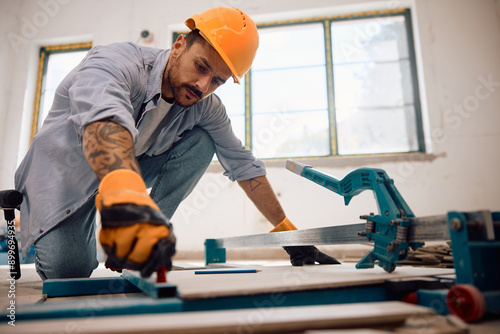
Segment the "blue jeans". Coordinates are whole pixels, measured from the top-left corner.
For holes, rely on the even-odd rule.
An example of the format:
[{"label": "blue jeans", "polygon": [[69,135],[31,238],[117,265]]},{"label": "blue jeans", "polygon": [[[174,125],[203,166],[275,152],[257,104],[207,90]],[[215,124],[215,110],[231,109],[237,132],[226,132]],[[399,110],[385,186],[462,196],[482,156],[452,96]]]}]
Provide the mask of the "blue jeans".
[{"label": "blue jeans", "polygon": [[[158,156],[150,157],[142,154],[138,159],[143,178],[148,188],[151,188],[151,196],[159,206],[167,217],[171,218],[179,205],[192,191],[208,167],[215,152],[215,147],[210,135],[200,128],[196,127],[184,133],[183,138],[168,151]],[[95,223],[96,209],[94,203],[96,196],[92,196],[85,204],[34,243],[36,253],[35,258],[36,269],[42,279],[89,277],[98,264],[96,250]]]}]

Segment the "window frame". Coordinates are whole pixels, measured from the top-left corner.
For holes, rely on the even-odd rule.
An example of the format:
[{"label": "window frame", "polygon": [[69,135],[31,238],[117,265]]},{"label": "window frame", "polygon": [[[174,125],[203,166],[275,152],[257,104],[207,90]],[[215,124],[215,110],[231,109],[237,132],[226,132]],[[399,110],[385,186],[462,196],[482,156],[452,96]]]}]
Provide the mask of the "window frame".
[{"label": "window frame", "polygon": [[37,76],[33,112],[30,143],[39,129],[39,122],[41,110],[40,109],[43,104],[42,92],[45,87],[49,57],[51,55],[59,53],[64,53],[90,50],[92,47],[92,42],[84,42],[80,43],[63,44],[53,45],[40,46],[38,62]]},{"label": "window frame", "polygon": [[[396,155],[416,153],[426,153],[424,126],[420,96],[420,90],[418,78],[411,12],[410,8],[401,8],[402,9],[372,11],[326,17],[316,17],[304,19],[277,21],[265,23],[257,24],[258,29],[272,28],[282,26],[292,26],[290,25],[322,23],[324,31],[324,38],[327,91],[327,101],[329,125],[329,136],[330,154],[318,156],[299,156],[264,158],[261,160],[272,161],[285,160],[291,158],[303,159],[326,158],[353,156],[365,157],[369,156],[390,155]],[[416,126],[417,146],[417,151],[391,152],[366,153],[338,155],[338,149],[336,115],[335,100],[334,77],[333,67],[331,26],[333,22],[348,21],[378,18],[391,17],[394,16],[402,16],[404,17],[408,50],[408,57],[410,65],[410,70],[413,98],[414,113]],[[252,149],[252,113],[251,98],[252,68],[244,77],[245,83],[245,145],[248,149]],[[174,41],[181,34],[187,33],[185,32],[173,32]]]}]

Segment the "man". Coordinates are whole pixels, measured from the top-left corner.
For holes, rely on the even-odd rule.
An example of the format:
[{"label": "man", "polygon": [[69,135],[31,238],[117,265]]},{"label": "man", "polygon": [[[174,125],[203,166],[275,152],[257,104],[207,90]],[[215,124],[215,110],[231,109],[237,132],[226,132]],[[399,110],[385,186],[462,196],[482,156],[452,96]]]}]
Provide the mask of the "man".
[{"label": "man", "polygon": [[[102,223],[99,239],[107,255],[107,266],[119,270],[126,267],[140,271],[144,277],[163,267],[170,269],[172,256],[175,252],[175,238],[169,220],[182,200],[190,193],[205,171],[215,152],[229,179],[236,180],[266,218],[280,231],[295,229],[287,218],[266,177],[264,163],[253,156],[234,135],[223,105],[213,91],[232,77],[236,83],[249,70],[258,46],[258,34],[254,22],[239,9],[219,7],[194,16],[185,22],[192,32],[179,37],[169,51],[140,47],[130,43],[120,43],[93,48],[82,62],[63,80],[56,92],[52,108],[42,128],[35,137],[28,153],[16,173],[16,187],[25,197],[21,210],[23,253],[33,242],[36,252],[36,268],[41,278],[88,277],[96,267],[95,214],[99,211]],[[286,247],[293,265],[339,262],[311,247]]]}]

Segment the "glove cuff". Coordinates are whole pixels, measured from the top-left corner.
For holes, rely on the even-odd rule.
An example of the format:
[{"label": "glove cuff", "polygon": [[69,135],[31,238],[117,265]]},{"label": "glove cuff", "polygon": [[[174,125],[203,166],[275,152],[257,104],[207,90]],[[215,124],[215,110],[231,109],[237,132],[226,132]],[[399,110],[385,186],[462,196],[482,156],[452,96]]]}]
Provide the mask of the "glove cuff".
[{"label": "glove cuff", "polygon": [[101,180],[95,202],[97,209],[101,212],[102,208],[118,204],[132,204],[140,206],[147,206],[153,208],[154,210],[161,211],[157,205],[149,195],[145,184],[141,176],[137,173],[128,169],[119,169],[110,172]]},{"label": "glove cuff", "polygon": [[143,224],[158,225],[166,225],[170,230],[172,227],[167,217],[163,213],[148,206],[140,206],[128,204],[116,204],[109,207],[105,207],[100,211],[102,227],[118,227],[129,226],[141,223]]},{"label": "glove cuff", "polygon": [[128,169],[117,169],[106,174],[101,181],[98,189],[99,193],[110,191],[125,190],[142,191],[146,191],[146,186],[142,178],[139,174],[132,170]]},{"label": "glove cuff", "polygon": [[286,218],[282,221],[272,229],[269,233],[286,231],[297,230],[297,228],[290,222],[288,218]]}]

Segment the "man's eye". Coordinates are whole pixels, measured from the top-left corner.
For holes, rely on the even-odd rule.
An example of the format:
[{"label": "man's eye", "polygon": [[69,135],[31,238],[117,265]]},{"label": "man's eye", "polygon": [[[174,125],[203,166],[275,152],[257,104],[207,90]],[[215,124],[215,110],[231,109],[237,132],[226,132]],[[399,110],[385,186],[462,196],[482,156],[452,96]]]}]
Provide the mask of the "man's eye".
[{"label": "man's eye", "polygon": [[205,71],[205,68],[201,65],[198,63],[196,63],[196,65],[197,69],[201,71]]}]

